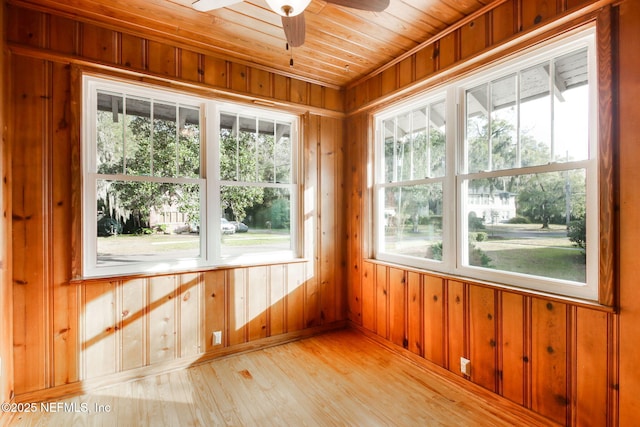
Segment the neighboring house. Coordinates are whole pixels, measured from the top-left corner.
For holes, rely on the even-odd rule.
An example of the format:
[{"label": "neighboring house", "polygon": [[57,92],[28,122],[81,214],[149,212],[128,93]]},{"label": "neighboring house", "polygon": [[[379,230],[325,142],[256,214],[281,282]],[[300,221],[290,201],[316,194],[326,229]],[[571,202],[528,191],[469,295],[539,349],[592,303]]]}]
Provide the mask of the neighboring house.
[{"label": "neighboring house", "polygon": [[512,218],[516,217],[516,194],[507,192],[492,192],[478,191],[469,194],[468,199],[468,213],[474,212],[477,218],[482,218],[485,224],[505,222]]}]

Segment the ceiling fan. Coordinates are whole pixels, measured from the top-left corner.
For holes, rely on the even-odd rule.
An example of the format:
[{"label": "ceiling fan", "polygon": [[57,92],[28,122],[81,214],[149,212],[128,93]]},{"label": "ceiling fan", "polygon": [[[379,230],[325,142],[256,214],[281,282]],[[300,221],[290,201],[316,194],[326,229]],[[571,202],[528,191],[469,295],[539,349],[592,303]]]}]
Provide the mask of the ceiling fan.
[{"label": "ceiling fan", "polygon": [[[282,24],[288,45],[292,47],[299,47],[304,43],[305,39],[306,26],[303,12],[312,0],[265,0],[272,10],[281,16]],[[381,12],[388,7],[390,0],[323,0],[328,3],[351,8],[367,11]],[[197,0],[191,5],[195,10],[202,11],[208,11],[225,7],[244,1],[245,0]]]}]

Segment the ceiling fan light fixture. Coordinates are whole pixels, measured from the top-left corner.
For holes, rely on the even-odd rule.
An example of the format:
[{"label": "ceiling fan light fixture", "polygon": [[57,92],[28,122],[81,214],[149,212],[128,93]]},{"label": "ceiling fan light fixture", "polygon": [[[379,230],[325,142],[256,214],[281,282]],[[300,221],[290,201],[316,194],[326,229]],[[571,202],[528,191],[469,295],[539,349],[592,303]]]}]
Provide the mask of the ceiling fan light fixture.
[{"label": "ceiling fan light fixture", "polygon": [[298,15],[304,11],[309,4],[310,4],[311,0],[266,0],[267,3],[272,10],[281,16],[290,17]]}]

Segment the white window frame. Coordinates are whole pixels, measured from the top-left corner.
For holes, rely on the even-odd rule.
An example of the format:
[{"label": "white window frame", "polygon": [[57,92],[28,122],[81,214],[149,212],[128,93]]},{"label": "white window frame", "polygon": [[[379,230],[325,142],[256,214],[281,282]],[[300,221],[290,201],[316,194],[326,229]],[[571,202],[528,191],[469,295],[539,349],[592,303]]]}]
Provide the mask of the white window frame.
[{"label": "white window frame", "polygon": [[[375,135],[373,193],[373,257],[380,260],[492,283],[565,296],[598,301],[599,253],[599,220],[598,145],[597,58],[595,25],[589,25],[573,33],[551,40],[500,61],[481,68],[470,75],[455,80],[376,114],[374,118],[376,128]],[[487,172],[465,173],[465,91],[483,83],[488,82],[573,51],[583,47],[588,47],[589,111],[589,158],[584,160],[494,171]],[[465,180],[522,174],[553,172],[570,169],[585,169],[587,192],[586,198],[587,226],[587,248],[586,283],[581,283],[466,265],[468,226],[466,215],[466,194],[463,187]],[[438,96],[446,91],[446,140],[447,170],[443,185],[443,255],[442,262],[385,252],[383,244],[384,228],[384,204],[381,195],[384,190],[384,143],[382,123],[385,119],[411,110],[415,105]]]},{"label": "white window frame", "polygon": [[[158,86],[132,83],[126,80],[87,73],[83,75],[82,124],[82,233],[82,277],[106,277],[137,274],[147,274],[212,268],[231,265],[289,261],[300,257],[299,232],[300,228],[298,184],[301,174],[299,156],[299,117],[288,113],[227,102],[222,102],[195,96]],[[255,115],[261,119],[277,120],[291,124],[291,145],[292,155],[291,183],[287,184],[290,196],[290,249],[276,252],[262,252],[246,253],[238,257],[220,258],[221,231],[219,224],[221,211],[220,196],[221,183],[218,170],[219,158],[219,117],[221,111]],[[98,179],[109,179],[146,182],[196,183],[200,185],[201,222],[200,227],[200,256],[181,259],[168,259],[160,257],[148,262],[134,262],[127,264],[97,266],[97,204],[96,183]],[[125,94],[131,96],[179,104],[200,109],[201,143],[200,178],[172,178],[132,175],[105,175],[96,173],[96,98],[98,91]]]}]

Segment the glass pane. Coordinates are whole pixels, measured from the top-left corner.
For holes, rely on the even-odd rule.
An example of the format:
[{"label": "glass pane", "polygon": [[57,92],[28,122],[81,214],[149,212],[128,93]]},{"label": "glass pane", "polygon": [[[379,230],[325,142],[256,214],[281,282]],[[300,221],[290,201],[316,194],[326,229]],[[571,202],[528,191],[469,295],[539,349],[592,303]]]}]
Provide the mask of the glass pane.
[{"label": "glass pane", "polygon": [[221,251],[223,257],[232,257],[255,253],[261,253],[287,250],[291,250],[291,204],[290,195],[288,189],[245,186],[222,186],[221,191],[221,201],[223,212],[220,225],[222,234]]},{"label": "glass pane", "polygon": [[412,111],[412,120],[411,140],[410,155],[411,171],[409,179],[423,179],[431,176],[431,151],[429,145],[427,122],[427,108],[421,108]]},{"label": "glass pane", "polygon": [[179,107],[179,121],[180,125],[179,136],[179,166],[178,175],[182,177],[195,178],[199,178],[201,161],[200,154],[200,135],[201,131],[200,126],[200,113],[198,108]]},{"label": "glass pane", "polygon": [[568,171],[472,180],[466,181],[467,195],[465,215],[468,219],[468,265],[584,283],[586,278],[586,269],[584,224],[586,209],[586,172],[582,169]]},{"label": "glass pane", "polygon": [[445,131],[446,127],[445,114],[445,102],[443,101],[431,105],[429,109],[429,147],[428,152],[430,156],[430,169],[426,175],[430,177],[441,177],[445,175],[446,135]]},{"label": "glass pane", "polygon": [[142,182],[97,180],[97,266],[103,266],[182,258],[191,258],[200,256],[200,237],[199,233],[200,207],[200,186],[196,184],[177,184]]},{"label": "glass pane", "polygon": [[124,102],[122,94],[111,94],[98,92],[97,101],[96,146],[96,172],[103,174],[120,174],[124,173],[124,123],[123,108]]},{"label": "glass pane", "polygon": [[395,119],[384,120],[383,126],[384,130],[384,154],[385,182],[395,182],[395,160],[396,148],[395,125]]},{"label": "glass pane", "polygon": [[438,184],[392,187],[384,189],[384,223],[385,231],[382,244],[382,249],[385,253],[437,260],[442,260],[442,184]]},{"label": "glass pane", "polygon": [[396,165],[397,168],[396,181],[405,181],[411,179],[412,166],[412,140],[411,136],[412,129],[411,124],[411,113],[407,113],[397,117],[396,124],[396,136],[397,140]]},{"label": "glass pane", "polygon": [[292,158],[291,135],[291,125],[287,123],[277,123],[276,128],[275,158],[276,178],[276,182],[281,183],[292,183]]},{"label": "glass pane", "polygon": [[177,161],[178,157],[177,144],[177,113],[175,104],[161,103],[154,103],[153,108],[153,114],[154,118],[153,125],[153,172],[154,176],[173,177],[177,176]]},{"label": "glass pane", "polygon": [[237,161],[238,141],[237,136],[237,118],[235,114],[230,114],[220,113],[220,127],[219,131],[220,145],[220,178],[223,180],[234,181],[238,180],[237,165]]},{"label": "glass pane", "polygon": [[467,171],[471,173],[490,170],[489,141],[488,128],[489,130],[488,103],[488,85],[484,84],[466,91],[466,132],[467,154]]},{"label": "glass pane", "polygon": [[589,126],[589,93],[587,47],[579,51],[557,58],[554,63],[555,80],[554,113],[554,160],[558,162],[583,160],[588,158]]},{"label": "glass pane", "polygon": [[257,152],[258,181],[263,182],[275,182],[275,148],[274,121],[260,120],[259,125]]},{"label": "glass pane", "polygon": [[145,99],[127,98],[126,101],[125,134],[125,173],[131,175],[151,175],[151,135],[152,129],[151,116],[151,102]]},{"label": "glass pane", "polygon": [[550,63],[546,62],[520,72],[520,136],[521,166],[528,166],[540,165],[549,163],[551,159],[551,102],[549,89],[550,85]]},{"label": "glass pane", "polygon": [[250,117],[240,116],[238,120],[238,135],[236,159],[237,162],[238,180],[246,182],[258,182],[257,169],[257,144],[258,130],[256,127],[258,123],[255,117]]},{"label": "glass pane", "polygon": [[506,169],[517,167],[517,127],[518,123],[517,110],[516,83],[517,85],[516,74],[495,81],[491,83],[491,130],[489,142],[490,146],[489,155],[489,170],[497,170]]}]

